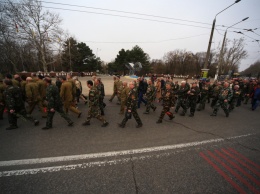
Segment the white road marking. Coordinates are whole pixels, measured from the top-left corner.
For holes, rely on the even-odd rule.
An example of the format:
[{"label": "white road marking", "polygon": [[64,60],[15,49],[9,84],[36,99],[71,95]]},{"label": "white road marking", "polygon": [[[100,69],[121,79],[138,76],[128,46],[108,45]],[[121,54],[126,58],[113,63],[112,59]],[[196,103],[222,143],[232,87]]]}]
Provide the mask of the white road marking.
[{"label": "white road marking", "polygon": [[[77,155],[66,156],[54,157],[43,158],[29,159],[18,160],[4,161],[0,161],[0,167],[8,166],[23,165],[39,164],[44,163],[63,162],[67,161],[82,160],[87,159],[104,158],[108,157],[119,156],[144,153],[155,152],[183,148],[196,146],[206,144],[217,142],[220,142],[226,140],[223,138],[219,138],[217,139],[213,139],[201,141],[171,145],[162,146],[146,148],[137,149],[129,150],[116,151],[100,153],[87,154]],[[245,134],[247,135],[233,136],[235,137],[225,138],[228,139],[235,139],[250,136],[254,134]]]}]

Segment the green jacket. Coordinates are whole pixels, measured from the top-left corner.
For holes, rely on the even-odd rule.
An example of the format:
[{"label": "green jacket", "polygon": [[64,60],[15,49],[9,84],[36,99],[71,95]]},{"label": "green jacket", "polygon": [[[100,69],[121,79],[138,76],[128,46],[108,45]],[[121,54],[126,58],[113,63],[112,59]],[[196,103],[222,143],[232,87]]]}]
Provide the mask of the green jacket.
[{"label": "green jacket", "polygon": [[220,100],[224,100],[222,101],[227,100],[229,102],[230,102],[233,96],[232,90],[228,87],[227,88],[223,88],[220,92],[218,99]]},{"label": "green jacket", "polygon": [[173,90],[169,89],[170,90],[166,89],[162,94],[161,98],[159,99],[160,101],[163,100],[163,106],[172,107],[175,105],[175,96]]},{"label": "green jacket", "polygon": [[63,105],[62,103],[61,96],[60,98],[58,87],[54,85],[51,84],[47,87],[46,92],[46,99],[48,103],[47,108],[49,110],[53,108],[56,109],[57,107],[61,107]]},{"label": "green jacket", "polygon": [[38,84],[35,82],[30,82],[25,85],[25,89],[26,97],[27,101],[31,101],[34,102],[40,100],[41,98],[39,91]]},{"label": "green jacket", "polygon": [[24,108],[24,102],[22,98],[22,93],[21,89],[17,86],[8,86],[4,92],[4,98],[6,105],[7,109],[10,110],[16,110],[18,108]]},{"label": "green jacket", "polygon": [[137,92],[135,88],[131,89],[130,89],[128,94],[126,103],[127,109],[128,110],[136,110],[137,108],[137,96],[136,94]]}]

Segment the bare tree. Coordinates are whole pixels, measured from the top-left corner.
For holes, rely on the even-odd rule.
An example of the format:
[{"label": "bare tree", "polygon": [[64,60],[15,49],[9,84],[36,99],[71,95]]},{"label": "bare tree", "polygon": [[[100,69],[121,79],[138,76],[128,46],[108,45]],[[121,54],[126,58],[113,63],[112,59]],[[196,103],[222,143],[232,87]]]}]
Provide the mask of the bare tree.
[{"label": "bare tree", "polygon": [[38,61],[44,72],[48,72],[48,65],[52,63],[52,59],[49,56],[53,49],[53,45],[57,44],[60,40],[60,34],[62,34],[62,30],[59,26],[62,20],[60,18],[58,14],[52,13],[43,9],[40,1],[34,0],[23,0],[18,3],[13,3],[15,2],[9,0],[5,7],[5,13],[9,20],[15,25],[17,29],[16,39],[20,39],[18,40],[23,43],[26,42],[28,45],[28,41],[33,48],[37,51]]},{"label": "bare tree", "polygon": [[[231,41],[227,39],[224,46],[223,53],[223,57],[224,58],[220,59],[220,70],[221,74],[227,74],[229,70],[234,71],[238,71],[239,66],[242,59],[246,58],[248,56],[247,52],[244,48],[245,43],[243,38],[239,38],[241,39],[235,39],[232,41]],[[228,46],[231,45],[231,47]]]}]

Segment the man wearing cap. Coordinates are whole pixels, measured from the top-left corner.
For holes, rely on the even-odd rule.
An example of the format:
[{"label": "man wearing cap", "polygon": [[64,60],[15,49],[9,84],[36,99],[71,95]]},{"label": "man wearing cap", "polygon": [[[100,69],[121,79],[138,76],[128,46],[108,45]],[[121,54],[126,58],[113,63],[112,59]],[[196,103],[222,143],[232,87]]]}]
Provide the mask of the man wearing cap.
[{"label": "man wearing cap", "polygon": [[26,78],[26,82],[27,82],[25,86],[26,100],[28,104],[28,113],[31,114],[37,104],[42,114],[42,117],[45,118],[46,118],[47,115],[45,111],[42,103],[42,99],[39,92],[39,88],[37,83],[33,81],[34,80],[30,77],[28,77]]},{"label": "man wearing cap", "polygon": [[230,112],[234,109],[237,102],[241,95],[241,91],[239,85],[234,85],[233,90],[233,95],[229,104],[229,112]]},{"label": "man wearing cap", "polygon": [[68,115],[64,112],[62,107],[63,107],[62,101],[60,97],[58,87],[52,84],[52,80],[50,77],[46,77],[44,80],[45,83],[47,87],[46,92],[46,99],[48,103],[47,106],[47,115],[46,126],[41,129],[46,130],[52,128],[53,118],[56,111],[68,122],[68,126],[72,126],[73,124],[72,120],[68,117]]},{"label": "man wearing cap", "polygon": [[88,89],[89,87],[89,92],[88,105],[89,107],[87,119],[85,121],[82,125],[90,125],[90,121],[93,117],[98,119],[99,120],[103,123],[101,126],[101,127],[105,127],[109,124],[101,114],[99,105],[100,101],[99,96],[99,92],[96,87],[94,87],[93,81],[89,80],[87,82]]},{"label": "man wearing cap", "polygon": [[18,128],[17,123],[17,118],[21,116],[25,119],[30,121],[34,123],[35,126],[39,124],[39,121],[33,118],[31,115],[27,114],[26,110],[25,109],[24,102],[22,99],[22,93],[21,88],[17,87],[18,86],[13,86],[12,80],[5,79],[4,83],[6,87],[6,88],[4,92],[4,98],[6,105],[6,106],[8,113],[8,119],[10,126],[5,130],[10,130]]}]

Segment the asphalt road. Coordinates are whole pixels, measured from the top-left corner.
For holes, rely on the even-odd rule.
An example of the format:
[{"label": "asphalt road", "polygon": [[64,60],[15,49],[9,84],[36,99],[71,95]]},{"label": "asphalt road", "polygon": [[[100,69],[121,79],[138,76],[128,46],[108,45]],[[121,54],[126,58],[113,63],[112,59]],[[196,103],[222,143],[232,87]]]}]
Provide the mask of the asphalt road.
[{"label": "asphalt road", "polygon": [[[40,129],[45,125],[45,119],[40,119],[40,126],[36,127],[20,119],[18,129],[9,131],[5,130],[8,125],[7,119],[0,121],[0,193],[260,193],[260,108],[253,112],[248,105],[243,105],[232,112],[229,118],[225,117],[223,110],[220,110],[217,117],[210,117],[212,110],[208,107],[203,112],[196,112],[194,118],[178,116],[170,122],[166,116],[162,124],[156,124],[162,107],[157,103],[158,109],[148,115],[144,115],[144,104],[138,111],[144,125],[142,128],[135,128],[135,120],[131,118],[124,129],[117,127],[117,123],[121,122],[124,116],[118,115],[119,107],[114,99],[113,103],[108,103],[109,92],[107,92],[105,115],[110,124],[104,129],[98,120],[93,119],[90,126],[81,126],[87,114],[87,108],[83,103],[79,104],[79,109],[83,111],[82,117],[78,119],[73,113],[69,113],[75,123],[74,127],[68,127],[65,122],[57,113],[54,118],[54,128],[45,131]],[[111,89],[112,83],[109,78],[103,78],[107,80],[107,89]],[[35,109],[34,116],[40,118],[40,114]]]}]

